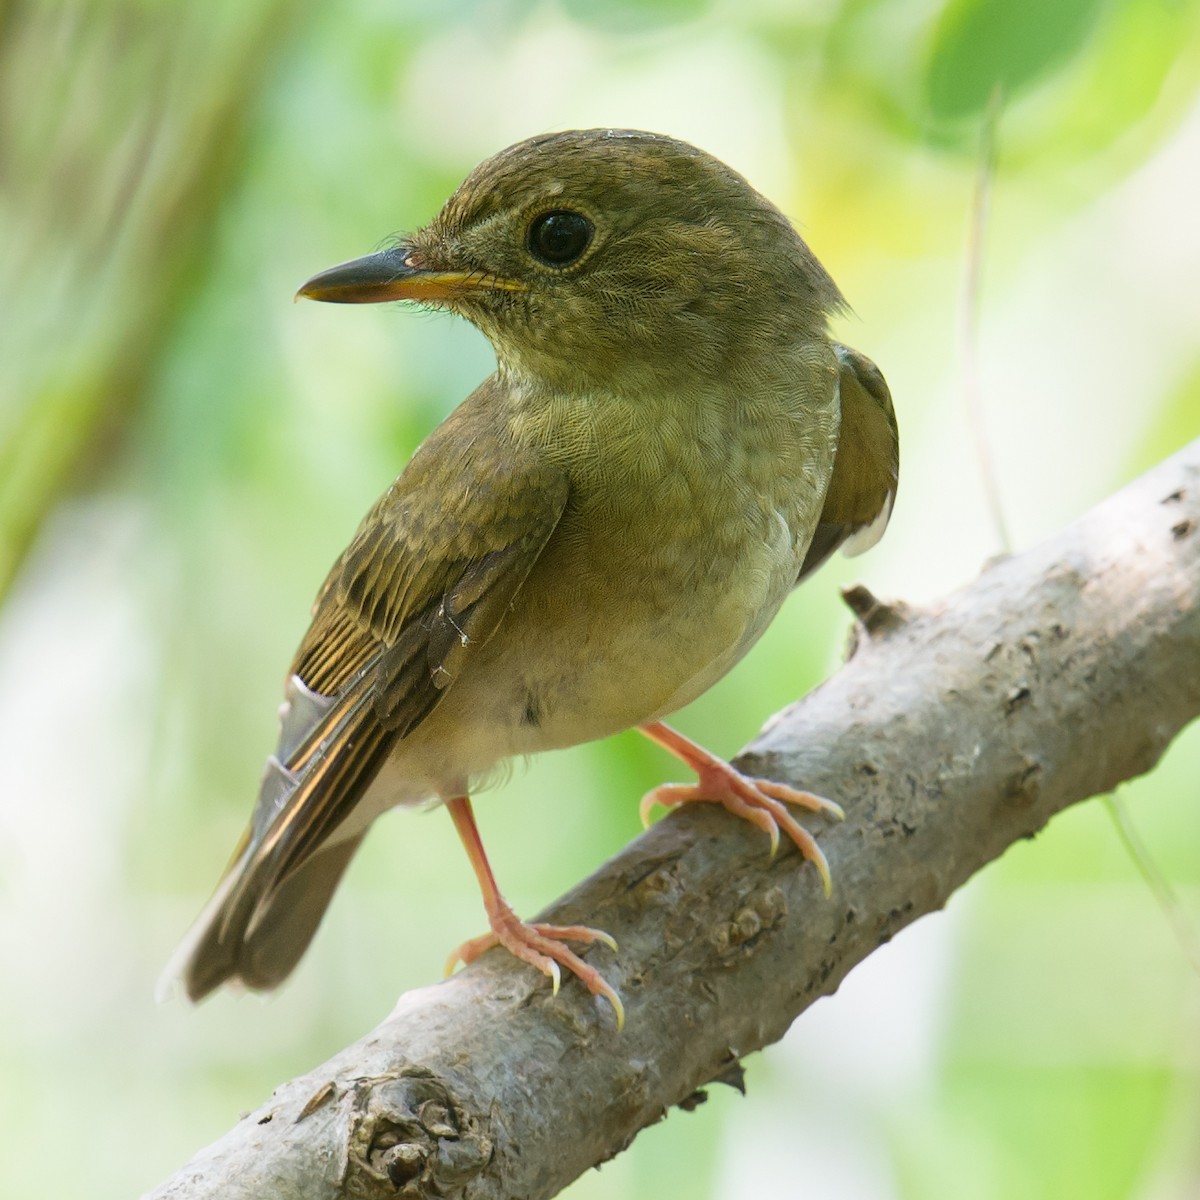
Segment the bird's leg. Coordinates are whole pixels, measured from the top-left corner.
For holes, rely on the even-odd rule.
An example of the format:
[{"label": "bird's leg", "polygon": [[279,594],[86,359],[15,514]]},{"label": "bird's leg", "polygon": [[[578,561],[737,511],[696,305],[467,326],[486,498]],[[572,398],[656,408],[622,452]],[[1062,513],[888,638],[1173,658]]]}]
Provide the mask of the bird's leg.
[{"label": "bird's leg", "polygon": [[595,969],[579,958],[564,942],[569,941],[587,943],[602,942],[616,951],[616,942],[608,933],[585,926],[559,926],[521,921],[499,891],[475,822],[469,797],[465,794],[447,800],[446,804],[478,880],[492,932],[464,942],[449,956],[445,973],[450,974],[459,961],[468,964],[497,944],[551,978],[554,994],[558,991],[561,979],[560,964],[576,975],[589,991],[606,999],[612,1006],[620,1029],[624,1022],[623,1005],[618,994]]},{"label": "bird's leg", "polygon": [[666,807],[701,801],[720,803],[729,811],[748,820],[766,832],[770,838],[772,857],[778,849],[780,827],[819,871],[827,896],[831,890],[831,881],[827,860],[812,835],[793,818],[786,805],[793,804],[842,819],[844,814],[839,805],[816,795],[768,780],[749,778],[724,761],[663,723],[654,722],[639,726],[641,732],[693,769],[699,777],[696,785],[662,784],[644,795],[640,808],[643,824],[648,826],[650,809],[656,804]]}]

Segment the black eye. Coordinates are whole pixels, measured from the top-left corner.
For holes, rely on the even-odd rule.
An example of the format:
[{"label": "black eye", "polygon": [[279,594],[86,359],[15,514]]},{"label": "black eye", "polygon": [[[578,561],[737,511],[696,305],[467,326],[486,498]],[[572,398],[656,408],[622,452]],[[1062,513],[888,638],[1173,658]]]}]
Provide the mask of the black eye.
[{"label": "black eye", "polygon": [[592,223],[585,217],[573,211],[561,210],[542,214],[535,218],[530,225],[528,235],[528,248],[533,255],[548,266],[563,267],[575,261],[584,253],[590,243],[594,230]]}]

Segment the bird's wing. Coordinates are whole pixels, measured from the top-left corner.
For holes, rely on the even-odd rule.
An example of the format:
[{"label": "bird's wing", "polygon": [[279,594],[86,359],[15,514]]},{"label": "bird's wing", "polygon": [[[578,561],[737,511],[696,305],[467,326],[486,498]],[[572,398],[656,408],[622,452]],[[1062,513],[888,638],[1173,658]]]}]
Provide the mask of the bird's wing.
[{"label": "bird's wing", "polygon": [[284,883],[325,847],[365,791],[395,743],[424,721],[469,663],[474,650],[491,638],[560,519],[570,489],[563,473],[494,434],[474,429],[464,436],[462,408],[425,442],[404,472],[372,510],[326,580],[288,678],[278,749],[268,761],[251,825],[227,876],[196,929],[182,969],[190,996],[197,998],[233,975],[253,986],[271,986],[288,973],[312,934],[319,912],[294,954],[271,953],[272,971],[252,970],[245,951],[258,929],[276,924],[270,903]]},{"label": "bird's wing", "polygon": [[882,374],[872,361],[853,349],[835,344],[838,359],[841,418],[837,452],[819,523],[798,576],[797,583],[821,565],[839,547],[850,556],[866,551],[880,539],[889,521],[898,483],[899,455],[898,431],[891,396]]}]

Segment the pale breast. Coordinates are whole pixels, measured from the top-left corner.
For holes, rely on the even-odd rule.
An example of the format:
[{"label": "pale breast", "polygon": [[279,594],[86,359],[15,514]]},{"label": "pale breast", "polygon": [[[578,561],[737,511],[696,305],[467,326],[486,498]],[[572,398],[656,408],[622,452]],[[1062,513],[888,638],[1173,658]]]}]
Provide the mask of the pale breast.
[{"label": "pale breast", "polygon": [[[522,686],[539,696],[542,720],[527,738],[560,745],[593,738],[668,713],[693,699],[730,669],[759,637],[792,587],[821,509],[837,441],[833,354],[819,343],[791,378],[787,395],[651,399],[594,398],[573,415],[563,464],[574,480],[568,510],[513,607],[505,642],[538,666],[522,673]],[[506,648],[496,647],[508,670],[520,666]]]}]

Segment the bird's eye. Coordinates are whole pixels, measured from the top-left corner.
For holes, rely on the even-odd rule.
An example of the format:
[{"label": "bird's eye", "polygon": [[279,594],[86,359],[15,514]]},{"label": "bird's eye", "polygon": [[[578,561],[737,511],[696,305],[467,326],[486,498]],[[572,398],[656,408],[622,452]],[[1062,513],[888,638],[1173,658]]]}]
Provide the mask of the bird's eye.
[{"label": "bird's eye", "polygon": [[556,267],[566,266],[580,258],[590,243],[595,229],[590,220],[578,213],[566,210],[558,210],[538,215],[530,224],[527,244],[531,253],[543,263]]}]

